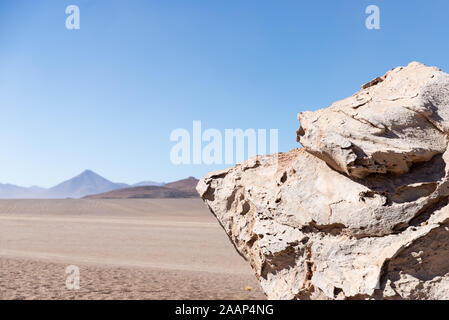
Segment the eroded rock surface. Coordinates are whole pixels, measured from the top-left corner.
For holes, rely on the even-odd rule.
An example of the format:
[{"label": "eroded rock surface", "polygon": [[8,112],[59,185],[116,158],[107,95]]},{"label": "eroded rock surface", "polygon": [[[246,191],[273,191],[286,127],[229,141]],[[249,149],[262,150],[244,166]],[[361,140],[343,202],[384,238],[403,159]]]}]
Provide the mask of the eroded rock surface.
[{"label": "eroded rock surface", "polygon": [[298,138],[304,148],[280,154],[253,158],[229,169],[211,173],[198,182],[197,190],[221,224],[240,254],[249,261],[267,296],[272,299],[449,299],[449,152],[447,148],[447,134],[449,130],[449,76],[439,69],[412,62],[409,66],[397,68],[363,86],[362,91],[323,110],[300,113]]},{"label": "eroded rock surface", "polygon": [[389,72],[377,83],[342,101],[337,102],[328,108],[315,112],[303,112],[298,115],[301,126],[298,132],[298,141],[311,153],[324,160],[335,169],[354,177],[363,178],[372,173],[390,173],[401,174],[407,172],[414,163],[428,161],[436,155],[443,153],[446,148],[446,135],[449,129],[449,76],[437,68],[429,67],[415,62],[406,67],[398,67]]}]

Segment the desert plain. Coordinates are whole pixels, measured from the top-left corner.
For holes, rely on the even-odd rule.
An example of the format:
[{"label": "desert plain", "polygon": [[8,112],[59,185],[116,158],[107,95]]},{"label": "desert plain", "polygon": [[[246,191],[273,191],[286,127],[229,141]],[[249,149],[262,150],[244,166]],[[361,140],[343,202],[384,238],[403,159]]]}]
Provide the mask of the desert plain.
[{"label": "desert plain", "polygon": [[[265,299],[264,295],[248,264],[240,257],[214,217],[199,199],[97,199],[57,200],[0,200],[0,299]],[[69,290],[66,286],[66,268],[70,265],[76,265],[80,271],[80,290]]]}]

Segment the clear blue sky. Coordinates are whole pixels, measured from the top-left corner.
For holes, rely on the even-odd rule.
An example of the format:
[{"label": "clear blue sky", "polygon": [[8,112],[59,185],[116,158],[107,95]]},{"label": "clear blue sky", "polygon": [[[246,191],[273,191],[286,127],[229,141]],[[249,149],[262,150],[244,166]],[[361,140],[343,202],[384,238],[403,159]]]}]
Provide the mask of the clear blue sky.
[{"label": "clear blue sky", "polygon": [[[178,128],[191,129],[193,120],[201,120],[204,128],[279,128],[279,151],[287,151],[297,146],[295,132],[298,126],[296,114],[301,111],[322,108],[359,90],[360,85],[396,66],[416,60],[449,71],[449,1],[395,0],[370,1],[330,0],[326,1],[202,0],[132,0],[128,1],[82,0],[0,0],[0,13],[0,183],[50,186],[90,168],[111,180],[130,183],[145,180],[170,181],[192,175],[198,177],[223,166],[189,165],[174,166],[168,157],[174,143],[169,141],[171,130]],[[78,5],[81,11],[81,30],[70,31],[65,28],[65,7],[71,4]],[[370,4],[379,5],[381,12],[381,30],[365,29],[365,8]]]}]

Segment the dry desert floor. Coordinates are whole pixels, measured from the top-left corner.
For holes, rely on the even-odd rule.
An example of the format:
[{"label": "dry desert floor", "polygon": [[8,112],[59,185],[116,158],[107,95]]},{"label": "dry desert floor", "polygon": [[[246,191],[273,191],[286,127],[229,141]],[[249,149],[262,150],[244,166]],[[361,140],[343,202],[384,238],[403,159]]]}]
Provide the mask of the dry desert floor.
[{"label": "dry desert floor", "polygon": [[[66,200],[0,200],[0,299],[261,299],[265,298],[248,265],[237,253],[216,220],[199,199]],[[80,290],[70,290],[66,288],[66,268],[69,264],[77,266],[80,271]],[[246,286],[253,287],[250,291],[245,290]]]}]

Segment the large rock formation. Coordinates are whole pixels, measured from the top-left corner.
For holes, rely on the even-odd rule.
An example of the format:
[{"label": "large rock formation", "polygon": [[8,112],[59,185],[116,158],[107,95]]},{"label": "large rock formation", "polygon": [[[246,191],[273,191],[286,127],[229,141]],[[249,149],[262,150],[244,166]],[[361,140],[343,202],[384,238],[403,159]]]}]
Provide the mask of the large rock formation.
[{"label": "large rock formation", "polygon": [[449,126],[449,75],[436,68],[412,62],[408,67],[399,67],[363,86],[362,91],[323,110],[299,113],[298,141],[305,147],[280,154],[253,158],[229,169],[211,173],[198,182],[197,190],[219,221],[240,254],[248,260],[269,299],[449,299],[449,153],[447,149]]}]

